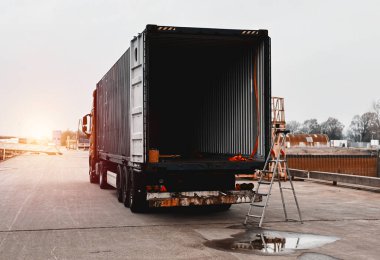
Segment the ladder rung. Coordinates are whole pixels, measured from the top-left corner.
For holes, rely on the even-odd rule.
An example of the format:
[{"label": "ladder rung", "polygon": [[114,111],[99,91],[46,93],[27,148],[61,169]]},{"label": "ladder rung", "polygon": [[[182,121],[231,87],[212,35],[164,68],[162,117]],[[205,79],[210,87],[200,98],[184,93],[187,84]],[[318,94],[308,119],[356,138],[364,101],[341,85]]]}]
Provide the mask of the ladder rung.
[{"label": "ladder rung", "polygon": [[286,160],[282,159],[278,159],[280,160],[269,160],[269,162],[278,162],[276,161],[281,162],[286,162]]},{"label": "ladder rung", "polygon": [[261,218],[262,216],[257,215],[247,214],[246,216],[248,217]]},{"label": "ladder rung", "polygon": [[259,184],[270,185],[271,183],[272,182],[264,181],[258,181]]},{"label": "ladder rung", "polygon": [[250,205],[254,207],[265,207],[265,205],[260,204],[256,204],[252,203]]},{"label": "ladder rung", "polygon": [[281,130],[277,130],[276,133],[277,134],[281,134],[279,133],[283,134],[287,134],[290,133],[290,130],[288,130],[284,129],[284,131],[281,127]]}]

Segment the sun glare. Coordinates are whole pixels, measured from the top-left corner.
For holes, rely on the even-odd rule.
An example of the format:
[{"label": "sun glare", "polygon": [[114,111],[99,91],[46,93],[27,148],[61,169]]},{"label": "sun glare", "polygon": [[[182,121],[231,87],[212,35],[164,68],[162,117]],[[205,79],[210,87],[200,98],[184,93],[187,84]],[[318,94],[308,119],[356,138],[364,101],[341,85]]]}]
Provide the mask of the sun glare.
[{"label": "sun glare", "polygon": [[33,118],[35,119],[31,119],[27,120],[26,125],[29,129],[26,129],[27,137],[37,139],[50,139],[52,136],[52,132],[51,128],[48,123],[41,119]]},{"label": "sun glare", "polygon": [[52,133],[49,129],[44,127],[44,126],[37,125],[37,126],[32,127],[32,129],[30,129],[30,137],[32,138],[39,139],[50,138]]}]

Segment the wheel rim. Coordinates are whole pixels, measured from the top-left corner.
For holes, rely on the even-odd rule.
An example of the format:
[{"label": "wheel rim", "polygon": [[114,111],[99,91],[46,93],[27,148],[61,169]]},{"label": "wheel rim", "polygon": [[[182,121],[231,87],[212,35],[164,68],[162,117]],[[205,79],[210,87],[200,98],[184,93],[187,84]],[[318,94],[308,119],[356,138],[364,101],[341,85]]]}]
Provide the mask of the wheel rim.
[{"label": "wheel rim", "polygon": [[129,199],[129,203],[131,207],[133,204],[133,190],[130,190]]},{"label": "wheel rim", "polygon": [[122,194],[122,201],[125,202],[126,200],[126,190],[125,185],[123,185],[121,190]]},{"label": "wheel rim", "polygon": [[133,177],[133,172],[130,172],[130,174],[128,182],[130,188],[129,189],[129,194],[127,194],[129,198],[129,203],[130,207],[133,207],[134,196],[134,192]]},{"label": "wheel rim", "polygon": [[123,202],[123,186],[124,188],[123,179],[124,177],[123,172],[123,167],[119,165],[117,171],[116,188],[117,198],[119,202]]},{"label": "wheel rim", "polygon": [[126,166],[124,166],[123,169],[123,176],[122,183],[123,181],[122,190],[122,197],[123,203],[125,207],[129,207],[129,203],[128,186],[129,186],[128,181],[128,170]]},{"label": "wheel rim", "polygon": [[96,173],[98,174],[99,180],[99,184],[101,184],[102,180],[101,167],[100,163],[97,163],[96,166]]}]

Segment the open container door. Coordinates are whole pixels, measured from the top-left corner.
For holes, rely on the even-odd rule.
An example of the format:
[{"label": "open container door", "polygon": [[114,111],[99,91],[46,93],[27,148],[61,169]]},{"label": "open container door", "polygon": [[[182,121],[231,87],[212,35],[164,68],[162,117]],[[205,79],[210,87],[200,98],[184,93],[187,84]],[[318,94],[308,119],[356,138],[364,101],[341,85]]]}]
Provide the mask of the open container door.
[{"label": "open container door", "polygon": [[144,134],[144,89],[143,85],[144,77],[144,34],[140,34],[131,41],[130,54],[130,72],[131,78],[130,91],[130,95],[131,121],[131,162],[137,163],[141,163],[145,162],[144,143],[145,143]]},{"label": "open container door", "polygon": [[[262,168],[270,143],[270,39],[266,30],[237,30],[173,27],[149,26],[146,35],[146,46],[147,58],[146,62],[148,99],[146,116],[149,129],[146,136],[148,149],[157,148],[161,155],[175,156],[174,159],[161,157],[159,162],[177,164],[183,169],[187,165],[192,167],[196,164],[208,169],[226,170],[227,166],[240,171],[243,166],[253,173],[252,169]],[[229,158],[241,153],[248,161],[229,163]]]}]

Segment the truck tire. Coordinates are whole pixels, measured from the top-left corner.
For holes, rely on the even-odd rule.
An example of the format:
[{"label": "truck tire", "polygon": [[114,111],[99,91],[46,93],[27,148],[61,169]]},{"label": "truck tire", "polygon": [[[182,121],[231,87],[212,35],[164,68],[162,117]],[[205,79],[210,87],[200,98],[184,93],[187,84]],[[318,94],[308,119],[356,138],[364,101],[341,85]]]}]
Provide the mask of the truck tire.
[{"label": "truck tire", "polygon": [[146,199],[146,194],[145,190],[141,189],[139,193],[139,189],[137,180],[136,175],[137,174],[132,171],[130,171],[130,181],[129,196],[129,200],[130,210],[134,213],[142,213],[147,211],[148,207],[148,205]]},{"label": "truck tire", "polygon": [[99,180],[98,176],[94,175],[91,173],[90,172],[89,177],[90,183],[95,183],[96,185],[99,181]]},{"label": "truck tire", "polygon": [[122,187],[122,200],[125,207],[129,208],[130,206],[130,198],[129,200],[130,192],[129,194],[130,188],[130,176],[128,168],[125,165],[123,168],[123,180],[124,184]]},{"label": "truck tire", "polygon": [[106,170],[106,168],[103,163],[98,163],[100,164],[99,167],[99,183],[100,189],[106,189],[107,187]]},{"label": "truck tire", "polygon": [[99,180],[100,178],[101,168],[100,170],[101,165],[99,161],[98,163],[95,164],[95,174],[97,179]]},{"label": "truck tire", "polygon": [[116,190],[117,198],[119,202],[123,202],[123,193],[122,195],[124,183],[123,178],[123,166],[119,165],[118,164],[117,168],[116,187],[117,185]]},{"label": "truck tire", "polygon": [[100,176],[96,175],[96,165],[90,157],[89,162],[89,177],[90,183],[98,183],[99,181],[99,177]]}]

